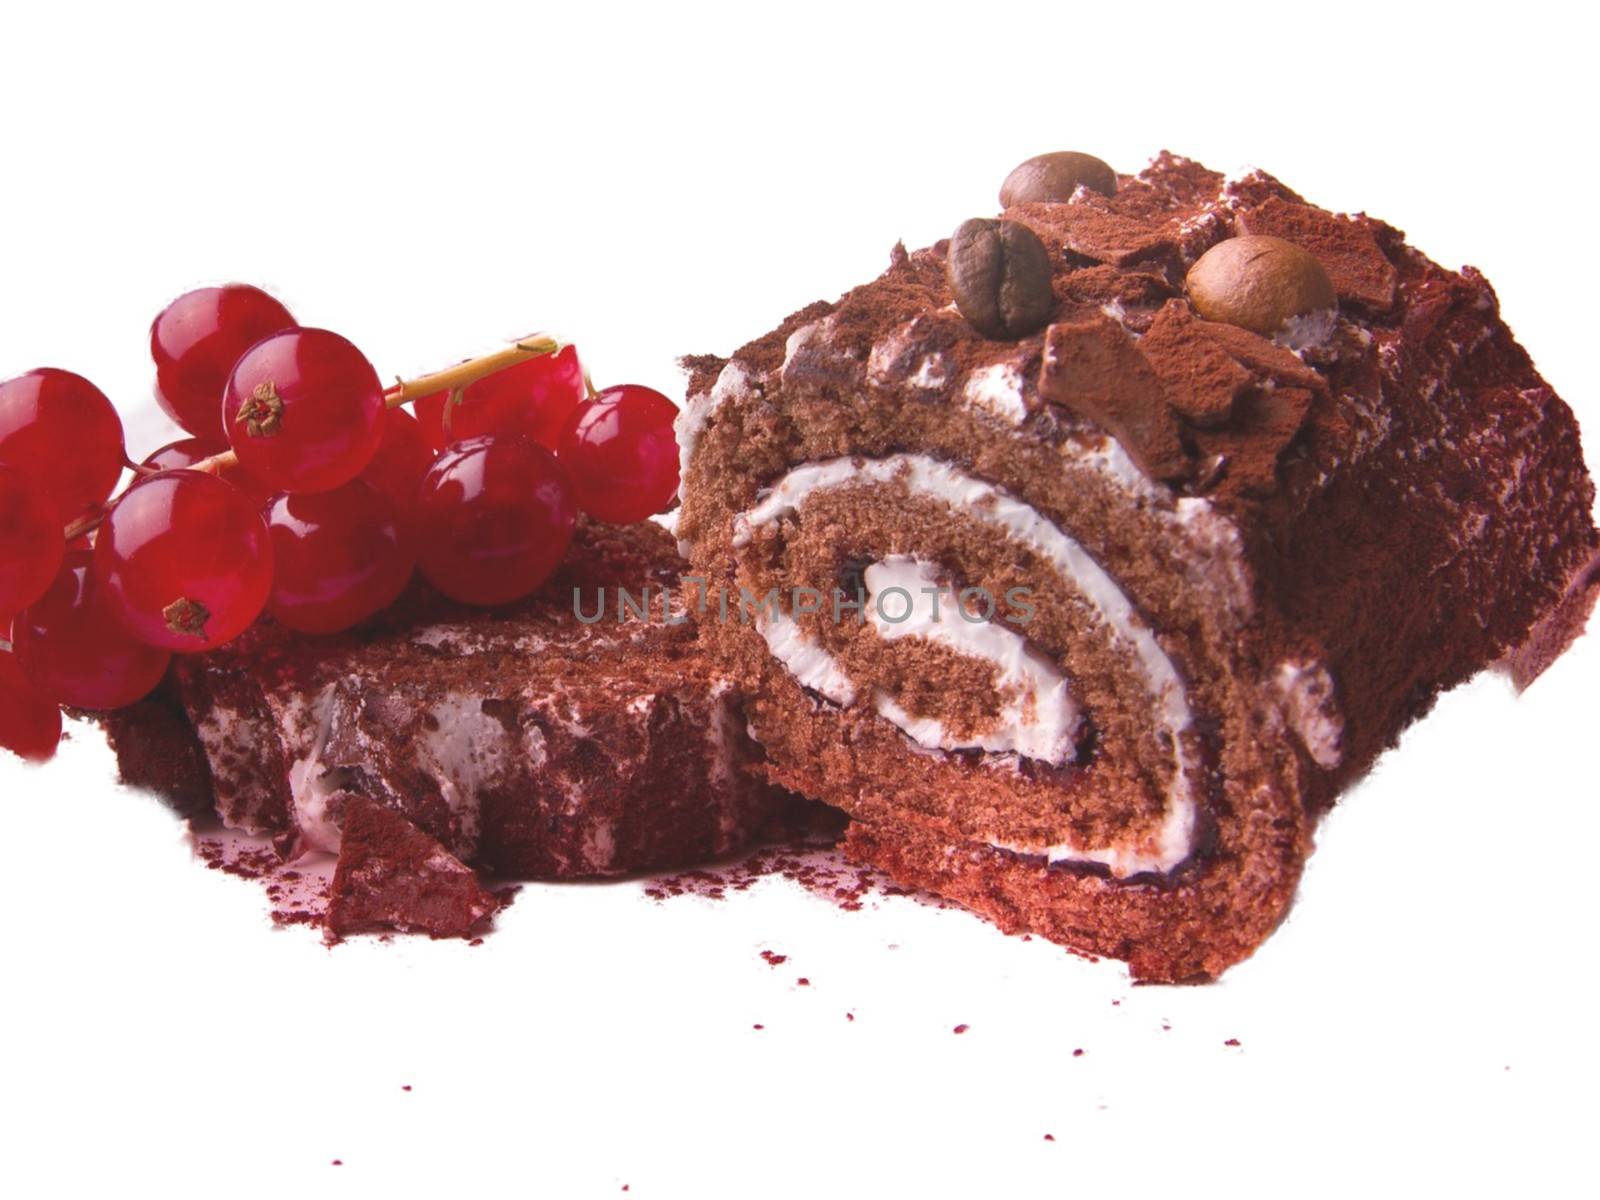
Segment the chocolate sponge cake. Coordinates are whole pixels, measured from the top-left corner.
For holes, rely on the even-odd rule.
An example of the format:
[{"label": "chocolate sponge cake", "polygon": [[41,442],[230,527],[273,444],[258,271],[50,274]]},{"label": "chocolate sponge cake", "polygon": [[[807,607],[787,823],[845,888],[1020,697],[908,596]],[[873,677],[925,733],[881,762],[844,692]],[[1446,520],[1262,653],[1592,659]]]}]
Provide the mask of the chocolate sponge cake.
[{"label": "chocolate sponge cake", "polygon": [[696,357],[680,424],[684,499],[678,528],[708,653],[751,695],[748,715],[772,780],[848,812],[850,851],[901,880],[961,901],[1009,930],[1031,930],[1085,952],[1124,958],[1144,980],[1213,976],[1252,952],[1287,912],[1321,812],[1447,688],[1504,661],[1524,686],[1580,632],[1594,599],[1599,545],[1575,419],[1513,339],[1481,274],[1436,266],[1380,220],[1325,212],[1263,172],[1230,179],[1166,153],[1138,176],[1119,176],[1081,155],[1044,156],[1007,179],[1001,219],[967,221],[950,240],[910,254],[897,246],[887,273],[832,303],[813,304],[728,358]]},{"label": "chocolate sponge cake", "polygon": [[276,838],[284,853],[339,852],[345,816],[355,802],[400,814],[458,859],[487,873],[514,878],[585,878],[695,865],[748,846],[792,800],[749,769],[759,752],[746,735],[735,686],[698,653],[693,627],[671,605],[681,564],[665,531],[653,524],[622,527],[582,521],[566,561],[549,583],[527,600],[500,610],[473,609],[448,601],[419,582],[375,621],[353,633],[313,639],[264,622],[230,647],[179,661],[165,697],[105,717],[126,778],[165,793],[190,812],[208,796],[229,828]]}]

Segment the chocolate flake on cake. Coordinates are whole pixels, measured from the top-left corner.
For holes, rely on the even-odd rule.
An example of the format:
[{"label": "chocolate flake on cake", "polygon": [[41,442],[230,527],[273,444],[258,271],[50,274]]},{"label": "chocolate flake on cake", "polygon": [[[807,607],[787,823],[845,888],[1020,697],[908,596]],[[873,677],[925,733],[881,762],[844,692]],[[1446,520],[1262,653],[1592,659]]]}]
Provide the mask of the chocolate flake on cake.
[{"label": "chocolate flake on cake", "polygon": [[501,905],[497,897],[480,884],[475,873],[402,815],[360,796],[345,805],[341,845],[326,916],[327,931],[334,938],[373,932],[425,933],[436,938],[468,938],[484,928]]}]

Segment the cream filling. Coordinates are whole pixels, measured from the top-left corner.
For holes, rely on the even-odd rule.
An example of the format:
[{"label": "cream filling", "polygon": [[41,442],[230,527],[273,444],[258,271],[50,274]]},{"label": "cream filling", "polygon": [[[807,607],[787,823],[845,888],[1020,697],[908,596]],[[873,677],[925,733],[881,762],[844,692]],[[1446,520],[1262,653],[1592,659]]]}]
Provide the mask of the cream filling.
[{"label": "cream filling", "polygon": [[253,765],[257,758],[256,742],[277,735],[270,722],[248,717],[234,709],[215,704],[194,725],[195,733],[205,753],[213,783],[215,809],[226,827],[258,835],[272,831],[271,822],[262,810],[271,792],[259,785]]},{"label": "cream filling", "polygon": [[978,749],[993,753],[1010,753],[1059,765],[1074,760],[1080,716],[1070,697],[1067,679],[1057,666],[1013,629],[986,619],[975,619],[953,602],[944,605],[940,590],[948,593],[932,563],[897,554],[866,568],[867,620],[886,641],[915,636],[995,666],[997,692],[1005,699],[993,725],[979,736],[963,739],[955,736],[936,718],[911,716],[891,697],[878,690],[874,698],[877,711],[926,748],[947,750]]},{"label": "cream filling", "polygon": [[481,698],[450,694],[430,708],[431,724],[425,724],[416,741],[416,762],[437,784],[441,796],[455,819],[456,831],[466,844],[475,845],[481,831],[480,797],[486,785],[506,770],[509,761],[521,759],[537,769],[547,758],[544,733],[533,723],[523,729],[520,738],[514,738],[503,723],[483,711]]},{"label": "cream filling", "polygon": [[1335,699],[1335,689],[1331,676],[1320,662],[1287,661],[1279,664],[1274,681],[1281,700],[1285,720],[1317,765],[1325,770],[1332,770],[1342,762],[1344,725],[1343,717]]},{"label": "cream filling", "polygon": [[1017,366],[1007,361],[974,370],[968,377],[961,393],[962,399],[967,407],[985,412],[1011,425],[1021,425],[1028,415],[1024,378]]},{"label": "cream filling", "polygon": [[680,469],[679,500],[683,499],[690,467],[699,439],[712,416],[727,402],[745,397],[751,391],[751,377],[742,363],[734,360],[724,366],[708,392],[689,397],[675,419],[675,436],[679,447]]},{"label": "cream filling", "polygon": [[286,719],[279,722],[287,728],[303,728],[308,724],[316,729],[309,748],[291,763],[288,773],[293,818],[302,843],[301,849],[337,853],[341,842],[340,831],[331,814],[330,803],[335,790],[322,760],[329,736],[332,711],[331,699],[337,684],[328,684],[307,707],[296,699],[287,706]]},{"label": "cream filling", "polygon": [[[416,764],[435,784],[455,820],[456,833],[463,844],[474,845],[480,832],[479,796],[482,788],[514,754],[528,760],[536,767],[546,759],[545,735],[536,727],[529,727],[517,743],[499,721],[484,713],[479,699],[450,695],[431,708],[436,728],[423,731],[417,739]],[[332,698],[338,684],[328,684],[309,704],[295,699],[280,717],[280,726],[311,734],[289,766],[288,775],[293,820],[303,849],[338,853],[342,834],[332,812],[332,801],[345,785],[338,765],[324,762],[334,709]]]},{"label": "cream filling", "polygon": [[[899,454],[877,459],[834,458],[791,469],[755,506],[735,517],[733,545],[747,546],[757,530],[796,513],[814,492],[865,484],[898,484],[914,497],[934,499],[984,524],[1048,562],[1063,579],[1070,581],[1117,644],[1129,654],[1152,700],[1155,726],[1173,748],[1173,769],[1160,828],[1130,845],[1087,845],[1072,840],[1051,844],[995,844],[998,848],[1045,857],[1050,862],[1100,863],[1117,877],[1172,870],[1192,853],[1198,821],[1197,766],[1183,736],[1194,724],[1185,688],[1175,666],[1120,588],[1079,543],[1033,507],[997,487],[927,455]],[[830,654],[787,616],[761,613],[756,623],[771,652],[799,682],[838,704],[852,703],[857,689]]]},{"label": "cream filling", "polygon": [[856,687],[834,657],[815,639],[808,634],[787,614],[764,607],[756,616],[756,625],[767,644],[769,651],[788,671],[800,685],[843,707],[854,703]]}]

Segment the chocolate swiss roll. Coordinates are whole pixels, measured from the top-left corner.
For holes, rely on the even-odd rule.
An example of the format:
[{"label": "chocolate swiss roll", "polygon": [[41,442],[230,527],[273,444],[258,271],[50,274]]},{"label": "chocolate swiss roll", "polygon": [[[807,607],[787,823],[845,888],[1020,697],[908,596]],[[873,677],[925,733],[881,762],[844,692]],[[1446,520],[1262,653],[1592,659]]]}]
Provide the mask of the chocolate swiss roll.
[{"label": "chocolate swiss roll", "polygon": [[811,305],[727,359],[696,356],[679,428],[684,487],[678,527],[704,647],[746,694],[749,724],[772,780],[849,813],[848,850],[905,882],[959,900],[1008,930],[1031,930],[1084,952],[1127,959],[1135,976],[1160,981],[1212,976],[1251,953],[1287,912],[1321,812],[1445,689],[1500,661],[1525,685],[1583,628],[1600,574],[1592,495],[1574,419],[1500,321],[1495,294],[1477,271],[1441,269],[1380,220],[1327,213],[1262,172],[1231,179],[1165,153],[1137,177],[1117,176],[1085,155],[1043,156],[1007,179],[1001,219],[966,221],[950,240],[910,254],[897,245],[886,273],[835,302]]}]

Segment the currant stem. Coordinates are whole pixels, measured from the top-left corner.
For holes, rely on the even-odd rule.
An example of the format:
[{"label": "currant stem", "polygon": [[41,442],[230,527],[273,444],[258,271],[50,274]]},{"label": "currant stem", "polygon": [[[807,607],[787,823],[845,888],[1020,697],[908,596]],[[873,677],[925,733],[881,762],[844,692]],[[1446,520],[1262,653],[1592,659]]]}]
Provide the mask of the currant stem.
[{"label": "currant stem", "polygon": [[413,380],[402,381],[384,394],[390,407],[401,406],[422,397],[440,392],[456,392],[485,377],[529,359],[556,353],[562,348],[561,343],[550,336],[536,335],[518,341],[501,350]]},{"label": "currant stem", "polygon": [[[540,334],[523,338],[502,349],[433,373],[408,380],[402,380],[383,394],[389,408],[399,407],[444,390],[456,395],[474,382],[525,361],[559,352],[564,345],[555,338]],[[101,506],[97,512],[80,518],[65,528],[64,535],[69,544],[96,528],[115,504],[113,500]],[[238,464],[237,454],[230,450],[195,462],[185,469],[214,474]],[[155,472],[135,465],[131,468],[141,477]]]}]

